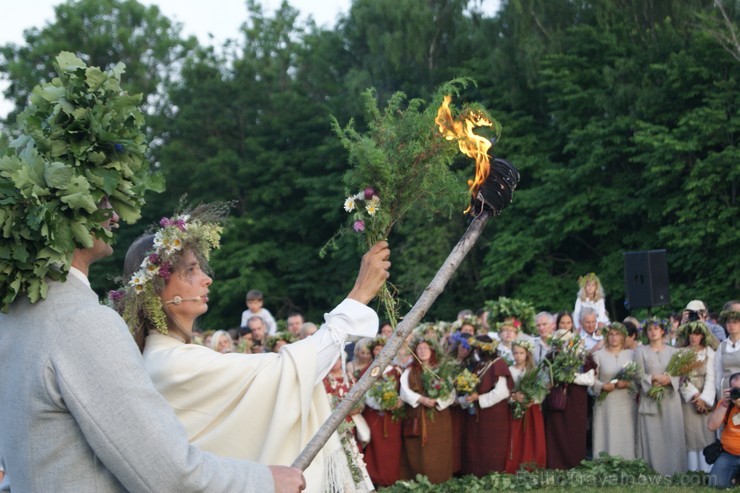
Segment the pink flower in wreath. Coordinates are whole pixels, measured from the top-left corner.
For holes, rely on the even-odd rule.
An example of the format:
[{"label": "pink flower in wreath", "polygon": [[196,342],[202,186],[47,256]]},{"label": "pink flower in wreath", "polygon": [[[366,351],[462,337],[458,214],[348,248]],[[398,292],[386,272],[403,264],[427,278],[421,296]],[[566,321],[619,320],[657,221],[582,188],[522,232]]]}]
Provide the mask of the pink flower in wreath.
[{"label": "pink flower in wreath", "polygon": [[353,222],[353,228],[355,232],[362,232],[365,230],[365,226],[364,221],[360,219]]}]

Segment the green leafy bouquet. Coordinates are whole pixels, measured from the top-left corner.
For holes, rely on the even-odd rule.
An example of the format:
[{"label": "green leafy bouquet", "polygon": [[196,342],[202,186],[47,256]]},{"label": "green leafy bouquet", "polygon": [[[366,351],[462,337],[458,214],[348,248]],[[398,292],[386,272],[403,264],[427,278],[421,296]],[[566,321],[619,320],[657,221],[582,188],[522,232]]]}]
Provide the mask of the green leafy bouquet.
[{"label": "green leafy bouquet", "polygon": [[[698,359],[698,353],[690,348],[687,347],[679,350],[674,353],[666,366],[665,373],[671,376],[685,378],[691,375],[703,362]],[[665,387],[660,385],[652,385],[646,394],[657,402],[659,406],[665,395]]]},{"label": "green leafy bouquet", "polygon": [[391,412],[394,421],[401,419],[405,413],[405,409],[403,405],[399,405],[400,401],[398,390],[398,382],[396,378],[393,374],[386,374],[369,389],[368,395],[374,399],[379,405],[382,411],[387,411]]},{"label": "green leafy bouquet", "polygon": [[53,61],[58,77],[33,89],[28,106],[18,117],[20,136],[12,141],[9,150],[0,150],[0,210],[0,296],[2,311],[6,312],[19,293],[25,293],[32,303],[45,298],[48,290],[46,279],[60,280],[65,278],[71,264],[73,251],[77,248],[90,248],[96,237],[110,243],[113,234],[101,225],[112,213],[98,207],[106,197],[121,219],[131,223],[139,218],[146,190],[163,190],[163,181],[159,175],[151,176],[145,154],[144,116],[139,109],[142,95],[128,95],[119,87],[124,65],[120,63],[110,71],[88,66],[72,53],[63,52]]},{"label": "green leafy bouquet", "polygon": [[511,408],[513,419],[521,419],[525,414],[529,404],[534,403],[542,402],[547,394],[548,390],[548,385],[546,380],[540,370],[540,367],[536,367],[525,372],[516,384],[512,393],[519,392],[525,397],[523,403],[512,399]]},{"label": "green leafy bouquet", "polygon": [[[355,235],[365,248],[389,237],[391,230],[411,208],[423,208],[431,213],[446,209],[450,212],[464,203],[466,195],[456,174],[450,169],[450,165],[458,155],[457,141],[445,139],[436,128],[435,121],[438,105],[427,105],[420,99],[408,100],[401,91],[393,95],[383,111],[378,108],[374,91],[369,89],[363,94],[369,130],[360,134],[352,120],[343,129],[336,119],[332,120],[333,129],[348,152],[351,169],[344,175],[348,194],[344,200],[344,209],[350,216],[349,224],[341,228],[319,252],[322,257],[331,249],[338,249],[338,239],[347,234]],[[386,284],[378,295],[393,327],[397,325],[398,316],[395,297]],[[472,81],[462,78],[450,81],[439,88],[432,101],[442,101],[444,95],[457,94]],[[469,105],[460,112],[461,117],[473,111],[485,116],[491,123],[497,139],[502,129],[483,109],[475,105]]]},{"label": "green leafy bouquet", "polygon": [[[425,367],[422,372],[422,378],[423,394],[428,397],[434,399],[447,399],[454,390],[452,379],[453,365],[447,361],[442,361],[438,367],[434,369]],[[427,408],[426,410],[428,417],[433,418],[434,414],[434,408]]]},{"label": "green leafy bouquet", "polygon": [[579,371],[583,364],[584,358],[583,348],[577,335],[569,339],[555,338],[551,339],[552,351],[549,359],[544,359],[549,365],[550,374],[553,385],[566,384],[574,383],[575,373]]},{"label": "green leafy bouquet", "polygon": [[[636,391],[634,382],[639,376],[641,372],[640,368],[637,362],[631,361],[624,364],[623,366],[610,382],[615,384],[619,381],[625,381],[629,382],[629,390],[632,394]],[[597,398],[595,402],[603,402],[610,392],[604,392],[602,391]]]}]

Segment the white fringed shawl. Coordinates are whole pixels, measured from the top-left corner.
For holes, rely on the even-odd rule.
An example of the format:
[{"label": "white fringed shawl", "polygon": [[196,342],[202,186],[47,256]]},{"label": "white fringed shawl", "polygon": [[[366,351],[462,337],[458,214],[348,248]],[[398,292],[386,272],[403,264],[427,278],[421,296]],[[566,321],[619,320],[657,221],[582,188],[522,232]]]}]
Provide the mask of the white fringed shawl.
[{"label": "white fringed shawl", "polygon": [[[290,465],[332,411],[322,384],[315,385],[317,358],[315,345],[306,340],[285,346],[279,354],[220,354],[202,346],[186,344],[160,333],[147,336],[144,355],[145,365],[157,389],[170,403],[187,431],[190,441],[201,449],[223,456],[254,461],[270,465]],[[344,491],[345,485],[353,483],[338,439],[335,433],[304,473],[307,484],[306,492]]]}]

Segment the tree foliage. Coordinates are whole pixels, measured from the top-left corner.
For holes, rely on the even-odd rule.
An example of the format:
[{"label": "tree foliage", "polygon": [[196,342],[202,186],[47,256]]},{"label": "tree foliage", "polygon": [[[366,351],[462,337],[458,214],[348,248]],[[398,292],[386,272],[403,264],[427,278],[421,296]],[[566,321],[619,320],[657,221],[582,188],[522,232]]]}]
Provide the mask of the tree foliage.
[{"label": "tree foliage", "polygon": [[[134,0],[79,1],[58,6],[56,22],[26,32],[26,45],[1,48],[0,73],[12,81],[8,94],[20,108],[31,87],[48,76],[47,61],[64,47],[89,54],[92,65],[124,61],[137,90],[168,103],[149,120],[158,133],[153,157],[167,178],[168,191],[142,212],[151,219],[171,213],[180,196],[187,192],[191,201],[235,200],[237,205],[213,266],[217,275],[206,327],[221,328],[236,325],[246,289],[259,288],[266,293],[266,305],[281,317],[298,308],[315,320],[350,289],[360,257],[348,248],[322,261],[317,252],[342,220],[343,180],[349,157],[330,128],[330,114],[343,123],[353,118],[360,133],[371,123],[363,115],[361,93],[373,87],[381,108],[397,90],[428,101],[441,81],[468,75],[479,83],[461,93],[461,101],[479,101],[504,128],[496,153],[514,162],[522,176],[511,207],[492,222],[428,317],[450,319],[462,308],[477,308],[502,296],[530,302],[540,311],[572,308],[579,274],[596,271],[607,289],[607,308],[615,318],[624,317],[623,252],[667,248],[672,304],[660,310],[679,309],[690,299],[701,298],[713,309],[737,295],[740,282],[732,273],[740,267],[737,199],[740,157],[737,150],[739,64],[722,36],[737,32],[739,7],[735,1],[681,0],[671,2],[536,0],[505,0],[495,17],[482,16],[467,0],[356,0],[336,29],[322,29],[297,21],[298,12],[286,3],[267,16],[255,0],[248,1],[241,38],[220,47],[195,49],[179,64],[186,42],[179,39],[179,27]],[[394,232],[392,280],[409,302],[423,289],[467,225],[462,212],[431,218],[421,208],[412,210]],[[473,172],[462,156],[453,169],[461,181]],[[118,250],[125,250],[128,239],[122,237]]]}]

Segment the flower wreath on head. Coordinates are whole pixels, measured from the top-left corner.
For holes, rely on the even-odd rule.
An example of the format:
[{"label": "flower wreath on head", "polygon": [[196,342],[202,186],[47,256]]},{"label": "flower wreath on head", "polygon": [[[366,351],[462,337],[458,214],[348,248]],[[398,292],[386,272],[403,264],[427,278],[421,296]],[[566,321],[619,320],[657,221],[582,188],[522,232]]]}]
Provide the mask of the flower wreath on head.
[{"label": "flower wreath on head", "polygon": [[500,332],[502,328],[506,326],[511,327],[515,329],[517,333],[521,332],[522,328],[522,322],[517,318],[512,316],[508,316],[503,322],[499,322],[495,324],[496,332]]},{"label": "flower wreath on head", "polygon": [[384,336],[378,335],[368,344],[368,349],[371,353],[372,354],[374,350],[375,347],[381,346],[385,346],[387,342],[386,338]]},{"label": "flower wreath on head", "polygon": [[665,319],[661,319],[657,317],[650,317],[650,318],[643,320],[641,324],[644,329],[644,332],[647,333],[647,330],[650,325],[654,325],[660,327],[666,334],[668,331],[668,327],[670,326],[669,321]]},{"label": "flower wreath on head", "polygon": [[489,342],[481,341],[474,337],[468,340],[468,342],[471,347],[476,350],[496,356],[498,349],[498,342],[496,341]]},{"label": "flower wreath on head", "polygon": [[692,321],[680,326],[677,331],[679,336],[687,343],[689,342],[689,334],[700,334],[704,336],[704,345],[715,349],[718,347],[719,343],[714,335],[703,321]]},{"label": "flower wreath on head", "polygon": [[431,349],[435,352],[438,358],[440,357],[442,353],[437,338],[427,335],[426,330],[433,324],[423,324],[415,329],[415,335],[409,345],[409,349],[415,353],[418,345],[422,343],[427,343]]},{"label": "flower wreath on head", "polygon": [[597,283],[595,284],[600,285],[600,280],[597,275],[593,272],[589,273],[579,277],[578,279],[578,283],[579,287],[584,288],[585,288],[586,284],[591,281]]},{"label": "flower wreath on head", "polygon": [[[138,270],[131,275],[119,289],[109,292],[109,303],[125,320],[132,333],[136,333],[148,323],[163,335],[168,333],[167,315],[160,294],[185,251],[191,250],[206,271],[211,250],[220,248],[221,224],[227,216],[230,206],[225,203],[199,205],[191,211],[187,211],[168,218],[162,218],[159,223],[159,229],[154,233],[153,246],[146,254]],[[166,303],[176,305],[184,301],[178,295]]]},{"label": "flower wreath on head", "polygon": [[458,330],[451,335],[448,340],[449,344],[455,347],[462,346],[464,349],[469,350],[471,349],[470,340],[475,338],[472,334],[462,333]]},{"label": "flower wreath on head", "polygon": [[512,342],[512,347],[514,346],[518,346],[523,348],[527,351],[533,354],[534,354],[534,345],[531,341],[524,339],[520,340],[516,340]]},{"label": "flower wreath on head", "polygon": [[725,310],[720,313],[718,321],[722,324],[725,324],[729,320],[736,321],[740,320],[740,311],[732,310]]},{"label": "flower wreath on head", "polygon": [[268,336],[266,342],[265,346],[270,352],[274,352],[274,348],[279,341],[282,340],[289,344],[296,342],[297,339],[295,335],[290,332],[286,330],[287,331],[277,331],[273,336]]},{"label": "flower wreath on head", "polygon": [[452,323],[450,328],[453,330],[459,330],[465,325],[469,325],[473,327],[476,334],[477,334],[481,327],[480,324],[475,316],[467,316],[457,320],[453,323]]}]

